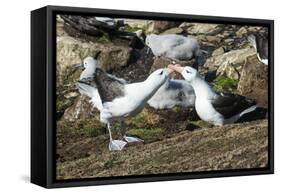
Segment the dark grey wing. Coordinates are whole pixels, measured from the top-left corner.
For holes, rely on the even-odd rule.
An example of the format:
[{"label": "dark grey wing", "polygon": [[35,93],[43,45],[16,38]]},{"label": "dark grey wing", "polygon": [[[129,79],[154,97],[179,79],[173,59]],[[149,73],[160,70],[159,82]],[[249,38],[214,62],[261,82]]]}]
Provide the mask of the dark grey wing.
[{"label": "dark grey wing", "polygon": [[100,68],[96,68],[96,71],[94,76],[94,80],[100,96],[102,103],[107,102],[113,101],[116,98],[124,96],[124,81],[113,76],[111,76],[106,73],[101,69]]},{"label": "dark grey wing", "polygon": [[260,36],[256,36],[257,52],[258,52],[260,57],[262,58],[260,59],[268,59],[268,39],[264,34],[263,36],[259,35]]},{"label": "dark grey wing", "polygon": [[226,119],[231,117],[254,105],[256,104],[255,100],[247,98],[243,96],[235,94],[234,94],[221,93],[214,97],[213,101],[212,99],[212,104],[216,111],[223,115]]}]

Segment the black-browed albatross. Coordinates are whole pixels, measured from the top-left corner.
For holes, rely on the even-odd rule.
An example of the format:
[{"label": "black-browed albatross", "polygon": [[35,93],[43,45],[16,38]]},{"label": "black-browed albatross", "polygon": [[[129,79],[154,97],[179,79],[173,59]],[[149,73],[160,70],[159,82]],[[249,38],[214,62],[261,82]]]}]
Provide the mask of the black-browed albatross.
[{"label": "black-browed albatross", "polygon": [[255,49],[257,53],[257,58],[258,56],[259,61],[266,65],[268,65],[268,38],[266,36],[258,35],[254,35],[252,34],[248,36],[248,40],[252,45]]},{"label": "black-browed albatross", "polygon": [[198,115],[201,119],[212,124],[217,126],[221,126],[225,124],[237,122],[236,121],[245,114],[253,111],[257,108],[256,103],[254,100],[244,97],[240,95],[232,94],[220,93],[216,93],[210,86],[199,74],[196,69],[188,66],[182,67],[178,65],[169,65],[169,69],[170,68],[180,73],[184,78],[188,82],[193,86],[195,93],[196,97],[195,102],[195,108]]},{"label": "black-browed albatross", "polygon": [[[89,76],[87,79],[79,81],[79,89],[81,90],[90,97],[97,96],[92,94],[98,91],[101,101],[102,105],[102,109],[100,111],[100,121],[106,124],[108,129],[110,138],[109,149],[112,150],[122,150],[127,143],[127,142],[142,141],[139,139],[134,137],[130,137],[124,136],[125,141],[121,140],[113,140],[111,133],[111,125],[114,120],[119,120],[121,124],[124,123],[124,119],[130,116],[134,116],[140,112],[144,107],[147,102],[168,78],[168,75],[173,71],[169,69],[159,69],[153,72],[145,81],[141,82],[133,83],[129,84],[111,75],[104,72],[103,70],[96,66],[94,73],[92,76],[92,81]],[[83,62],[89,64],[94,63],[96,60],[88,56]]]}]

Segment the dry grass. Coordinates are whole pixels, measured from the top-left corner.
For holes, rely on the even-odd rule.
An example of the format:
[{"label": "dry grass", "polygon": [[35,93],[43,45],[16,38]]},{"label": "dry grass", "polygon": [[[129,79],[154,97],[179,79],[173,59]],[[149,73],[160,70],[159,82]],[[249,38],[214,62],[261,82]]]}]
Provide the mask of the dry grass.
[{"label": "dry grass", "polygon": [[107,135],[103,135],[93,138],[87,137],[76,139],[70,144],[66,144],[67,148],[69,152],[58,153],[64,155],[65,159],[57,162],[57,179],[67,179],[97,177],[119,176],[149,174],[201,171],[249,168],[258,168],[267,166],[268,162],[267,152],[268,146],[268,120],[262,120],[245,123],[227,125],[223,127],[205,128],[199,130],[175,132],[168,137],[149,143],[137,143],[126,146],[124,150],[120,152],[108,152],[108,139]]}]

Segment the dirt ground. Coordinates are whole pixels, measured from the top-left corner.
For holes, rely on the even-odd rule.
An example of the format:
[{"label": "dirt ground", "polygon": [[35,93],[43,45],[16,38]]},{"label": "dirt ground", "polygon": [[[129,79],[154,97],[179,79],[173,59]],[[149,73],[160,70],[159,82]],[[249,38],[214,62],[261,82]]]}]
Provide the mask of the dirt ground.
[{"label": "dirt ground", "polygon": [[226,125],[222,127],[208,127],[192,130],[171,131],[161,136],[157,133],[157,138],[141,143],[133,143],[126,145],[125,149],[120,152],[109,152],[108,147],[109,139],[107,134],[90,137],[76,130],[57,130],[58,141],[57,172],[57,179],[68,179],[117,176],[168,173],[219,170],[253,168],[260,168],[268,166],[268,120],[259,120],[250,122],[236,124]]}]

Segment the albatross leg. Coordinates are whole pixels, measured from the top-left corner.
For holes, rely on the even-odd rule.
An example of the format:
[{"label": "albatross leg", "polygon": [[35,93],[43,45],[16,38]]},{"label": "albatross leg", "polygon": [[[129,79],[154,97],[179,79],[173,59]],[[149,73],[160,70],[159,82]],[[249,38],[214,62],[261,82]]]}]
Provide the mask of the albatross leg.
[{"label": "albatross leg", "polygon": [[109,150],[112,151],[118,151],[122,150],[127,143],[127,142],[120,140],[114,140],[112,139],[111,128],[111,124],[109,123],[108,122],[107,126],[109,133],[110,141],[109,146]]},{"label": "albatross leg", "polygon": [[126,124],[123,119],[120,119],[121,133],[122,131],[123,138],[126,142],[130,143],[137,142],[143,142],[145,141],[141,139],[136,137],[126,136]]}]

